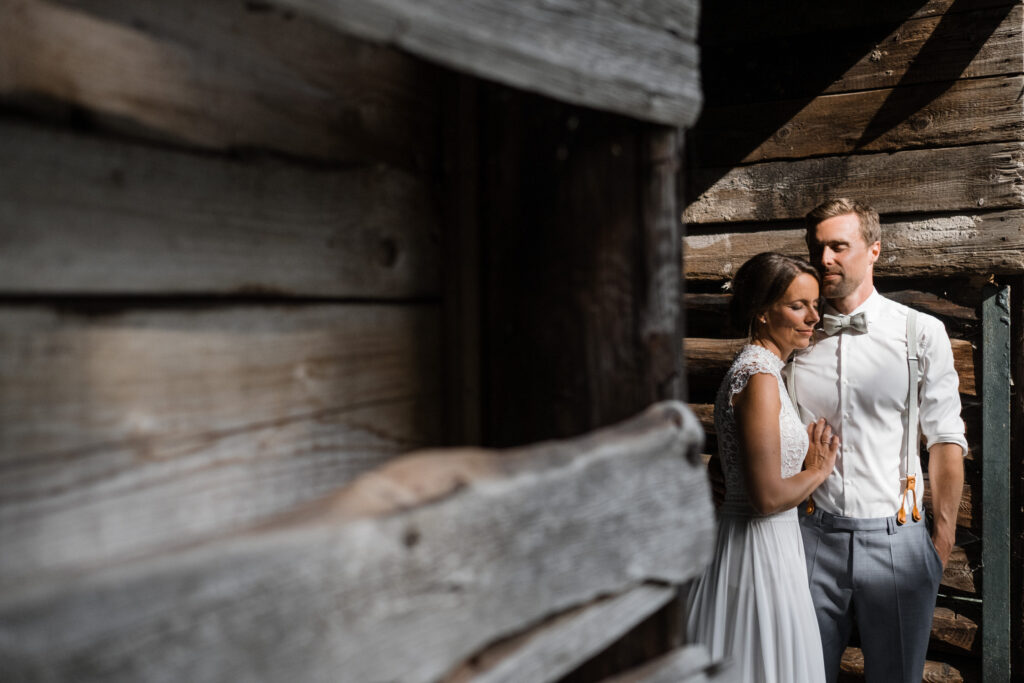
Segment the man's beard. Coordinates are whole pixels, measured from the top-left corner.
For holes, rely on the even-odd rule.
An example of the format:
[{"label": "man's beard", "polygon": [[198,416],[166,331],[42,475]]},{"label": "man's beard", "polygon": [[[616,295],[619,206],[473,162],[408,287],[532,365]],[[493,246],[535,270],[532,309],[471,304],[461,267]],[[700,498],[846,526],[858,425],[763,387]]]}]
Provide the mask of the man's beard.
[{"label": "man's beard", "polygon": [[840,280],[831,284],[824,282],[822,284],[822,294],[827,299],[836,299],[845,297],[854,292],[860,284],[860,281],[855,281],[848,278],[841,272],[829,273],[825,272],[822,276],[831,274],[840,276]]}]

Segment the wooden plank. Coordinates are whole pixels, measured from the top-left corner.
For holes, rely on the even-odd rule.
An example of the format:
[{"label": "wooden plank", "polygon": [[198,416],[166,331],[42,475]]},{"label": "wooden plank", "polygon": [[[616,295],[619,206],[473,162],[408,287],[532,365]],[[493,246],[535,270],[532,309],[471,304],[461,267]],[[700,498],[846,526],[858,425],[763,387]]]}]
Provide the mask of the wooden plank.
[{"label": "wooden plank", "polygon": [[[948,663],[929,660],[925,662],[922,681],[926,683],[963,683],[964,679],[962,673]],[[847,647],[842,657],[839,678],[840,682],[864,681],[864,657],[862,652],[859,648]]]},{"label": "wooden plank", "polygon": [[567,102],[674,126],[688,126],[696,118],[701,102],[696,39],[698,4],[695,0],[668,3],[656,0],[628,4],[564,0],[555,5],[538,0],[514,3],[492,0],[467,3],[456,0],[276,0],[275,4],[312,16],[335,28],[366,39],[392,45],[429,60],[491,80]]},{"label": "wooden plank", "polygon": [[689,196],[693,198],[683,215],[685,223],[706,223],[798,219],[829,196],[849,196],[864,199],[881,213],[911,212],[972,211],[1024,206],[1024,142],[1007,142],[964,147],[902,151],[889,154],[870,154],[770,162],[732,168],[694,170]]},{"label": "wooden plank", "polygon": [[0,238],[0,293],[295,295],[384,299],[435,296],[439,293],[439,221],[428,181],[385,167],[322,171],[274,160],[237,161],[159,149],[7,122],[0,124]]},{"label": "wooden plank", "polygon": [[680,584],[699,573],[711,555],[714,535],[713,513],[696,446],[701,436],[695,418],[679,403],[659,404],[629,422],[568,442],[550,442],[502,453],[468,449],[428,452],[403,458],[369,474],[321,504],[250,532],[204,545],[58,581],[43,581],[0,595],[0,633],[6,672],[14,678],[48,677],[111,681],[337,680],[339,671],[352,681],[433,681],[482,647],[559,612],[646,581]]},{"label": "wooden plank", "polygon": [[698,644],[684,646],[643,665],[619,675],[604,680],[603,683],[705,683],[735,681],[735,672],[728,663],[712,662],[705,646]]},{"label": "wooden plank", "polygon": [[[881,88],[903,88],[913,84],[934,83],[933,98],[956,80],[1018,74],[1024,71],[1024,38],[1022,34],[1024,10],[1019,3],[1003,2],[1000,6],[974,9],[957,13],[867,25],[862,28],[843,30],[835,26],[794,40],[766,29],[755,39],[717,47],[703,42],[702,63],[714,66],[703,70],[706,103],[712,106],[814,98],[821,95]],[[777,5],[772,5],[782,18],[796,16]],[[864,14],[869,20],[877,14],[877,4]],[[734,7],[733,17],[739,16],[740,10]]]},{"label": "wooden plank", "polygon": [[[955,275],[973,276],[982,273],[1024,273],[1024,211],[1016,210],[954,215],[924,215],[911,218],[882,217],[883,234],[881,255],[874,268],[875,275],[881,277],[947,277]],[[804,227],[790,224],[781,224],[778,229],[737,232],[726,232],[731,226],[721,226],[721,233],[689,234],[683,240],[683,268],[686,279],[703,280],[721,280],[731,276],[740,265],[758,252],[776,251],[807,259]]]},{"label": "wooden plank", "polygon": [[243,527],[321,495],[405,450],[439,442],[439,312],[434,306],[321,305],[295,308],[268,306],[140,310],[54,310],[40,306],[0,307],[0,532],[0,585],[50,572],[76,569],[178,546]]},{"label": "wooden plank", "polygon": [[1024,135],[1024,112],[1017,97],[1024,88],[1024,76],[1000,77],[962,80],[943,85],[941,93],[931,84],[912,85],[816,97],[811,101],[744,104],[706,109],[704,118],[691,137],[695,166],[721,166],[726,159],[742,163],[868,152],[896,151],[928,147],[941,147],[1018,140]]},{"label": "wooden plank", "polygon": [[941,583],[942,589],[952,589],[961,593],[972,595],[978,594],[975,576],[980,570],[980,566],[972,562],[962,547],[954,546],[944,571]]},{"label": "wooden plank", "polygon": [[955,652],[963,654],[977,654],[980,650],[980,642],[977,638],[978,632],[978,624],[966,616],[944,607],[937,607],[934,612],[930,646],[947,651]]},{"label": "wooden plank", "polygon": [[[746,339],[730,339],[689,337],[683,340],[683,349],[688,370],[692,374],[716,374],[723,378],[735,355],[747,341]],[[967,340],[951,339],[955,366],[960,378],[960,393],[969,396],[977,395],[973,354],[973,345]]]},{"label": "wooden plank", "polygon": [[444,683],[516,683],[527,680],[536,683],[553,683],[563,678],[581,664],[603,650],[645,619],[670,602],[675,596],[675,590],[664,586],[643,585],[623,593],[574,610],[554,618],[525,634],[501,643],[475,655],[455,673],[443,679]]},{"label": "wooden plank", "polygon": [[0,27],[0,97],[13,100],[32,94],[97,112],[108,126],[138,135],[141,129],[166,140],[214,149],[261,148],[318,159],[352,162],[387,161],[405,166],[423,166],[436,157],[435,128],[440,119],[439,70],[395,51],[348,38],[303,17],[226,1],[162,3],[157,0],[73,0],[58,3],[45,0],[0,0],[0,11],[6,19]]},{"label": "wooden plank", "polygon": [[914,19],[935,18],[987,8],[1017,4],[1012,0],[972,0],[969,4],[952,0],[893,0],[884,4],[868,0],[853,0],[849,2],[820,2],[816,0],[786,0],[768,5],[758,0],[738,0],[727,5],[717,4],[702,7],[702,21],[701,42],[705,45],[763,40],[767,36],[802,36],[806,39],[822,33],[844,32],[851,29],[877,27],[895,27]]},{"label": "wooden plank", "polygon": [[604,680],[603,683],[653,683],[657,681],[707,681],[706,672],[712,666],[708,652],[703,645],[694,644],[685,646],[635,669]]},{"label": "wooden plank", "polygon": [[1010,452],[1011,404],[1010,288],[1005,286],[987,286],[982,307],[983,331],[982,365],[983,395],[983,437],[984,459],[981,503],[984,534],[982,542],[982,561],[985,571],[982,589],[983,658],[982,671],[986,680],[1007,680],[1011,673],[1010,648],[1011,616],[1010,567],[1011,523],[1014,512],[1020,515],[1020,508],[1011,506]]}]

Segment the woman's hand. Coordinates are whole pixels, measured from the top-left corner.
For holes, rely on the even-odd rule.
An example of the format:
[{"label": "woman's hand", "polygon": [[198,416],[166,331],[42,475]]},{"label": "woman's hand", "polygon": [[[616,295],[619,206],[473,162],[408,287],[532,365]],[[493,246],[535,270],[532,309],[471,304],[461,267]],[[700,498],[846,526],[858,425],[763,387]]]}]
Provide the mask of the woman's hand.
[{"label": "woman's hand", "polygon": [[832,429],[822,417],[816,422],[808,425],[809,446],[804,463],[805,469],[814,471],[820,475],[819,484],[824,481],[833,470],[839,447],[839,438],[832,433]]}]

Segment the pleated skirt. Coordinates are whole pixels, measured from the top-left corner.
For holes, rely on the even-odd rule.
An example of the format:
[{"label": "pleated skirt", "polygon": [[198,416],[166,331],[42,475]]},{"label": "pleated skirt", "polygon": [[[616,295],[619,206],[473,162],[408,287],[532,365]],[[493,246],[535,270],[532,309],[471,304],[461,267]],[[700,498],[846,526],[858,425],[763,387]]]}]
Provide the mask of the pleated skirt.
[{"label": "pleated skirt", "polygon": [[825,677],[820,636],[808,585],[805,557],[796,508],[775,515],[760,517],[729,510],[726,506],[720,518],[714,558],[702,577],[691,586],[687,602],[688,607],[686,628],[688,641],[706,644],[714,660],[728,660],[736,680],[751,683],[822,683]]}]

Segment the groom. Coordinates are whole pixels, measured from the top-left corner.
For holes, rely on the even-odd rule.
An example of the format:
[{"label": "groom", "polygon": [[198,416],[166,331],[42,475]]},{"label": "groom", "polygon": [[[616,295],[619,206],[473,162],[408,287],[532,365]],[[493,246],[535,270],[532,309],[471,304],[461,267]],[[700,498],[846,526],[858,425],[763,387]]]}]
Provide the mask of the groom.
[{"label": "groom", "polygon": [[[880,296],[873,286],[873,268],[881,249],[879,216],[873,209],[854,201],[835,198],[808,213],[806,238],[811,261],[822,275],[823,321],[811,346],[796,357],[787,369],[790,392],[805,422],[824,417],[839,436],[842,444],[834,471],[813,494],[813,502],[801,506],[801,522],[811,590],[821,633],[828,682],[835,683],[852,626],[857,623],[869,683],[894,681],[921,682],[938,585],[953,544],[957,512],[963,484],[963,457],[967,450],[951,346],[941,321]],[[930,535],[923,518],[923,483],[918,428],[926,441],[934,523]]]}]

